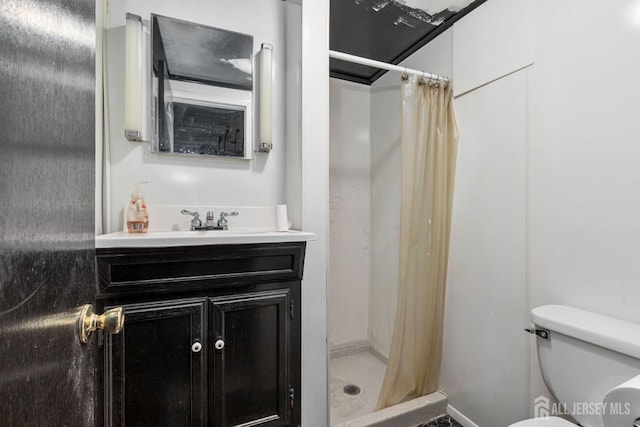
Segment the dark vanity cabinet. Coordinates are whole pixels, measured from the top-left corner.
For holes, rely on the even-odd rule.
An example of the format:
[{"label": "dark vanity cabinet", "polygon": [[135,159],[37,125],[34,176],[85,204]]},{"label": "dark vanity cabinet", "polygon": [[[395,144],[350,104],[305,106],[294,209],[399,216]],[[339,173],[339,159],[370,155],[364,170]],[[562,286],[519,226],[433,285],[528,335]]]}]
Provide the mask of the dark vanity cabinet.
[{"label": "dark vanity cabinet", "polygon": [[99,310],[121,305],[125,311],[125,327],[119,335],[101,335],[99,343],[103,347],[100,377],[103,381],[100,400],[104,406],[103,426],[163,427],[200,426],[300,426],[300,289],[304,260],[305,242],[290,243],[219,245],[166,248],[113,248],[96,250],[100,285]]}]

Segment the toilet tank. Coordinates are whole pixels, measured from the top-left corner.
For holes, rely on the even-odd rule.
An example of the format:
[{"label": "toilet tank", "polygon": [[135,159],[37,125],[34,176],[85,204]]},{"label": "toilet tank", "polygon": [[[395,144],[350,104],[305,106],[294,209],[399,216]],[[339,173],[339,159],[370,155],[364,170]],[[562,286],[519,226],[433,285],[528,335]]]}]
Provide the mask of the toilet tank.
[{"label": "toilet tank", "polygon": [[613,318],[566,306],[556,305],[547,305],[532,309],[531,316],[536,328],[550,331],[549,340],[537,337],[537,350],[540,367],[544,381],[557,400],[563,404],[575,420],[585,427],[603,427],[602,415],[592,408],[602,402],[604,396],[612,388],[640,374],[640,324]]}]

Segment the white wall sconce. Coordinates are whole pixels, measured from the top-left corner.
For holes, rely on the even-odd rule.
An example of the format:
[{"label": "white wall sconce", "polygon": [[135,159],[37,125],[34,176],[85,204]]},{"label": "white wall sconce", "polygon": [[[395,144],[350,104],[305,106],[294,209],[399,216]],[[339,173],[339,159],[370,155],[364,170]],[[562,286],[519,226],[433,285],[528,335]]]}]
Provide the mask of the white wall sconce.
[{"label": "white wall sconce", "polygon": [[259,141],[258,152],[270,152],[273,147],[272,124],[272,101],[273,67],[273,47],[271,44],[263,43],[261,48],[260,59],[260,70],[259,103]]},{"label": "white wall sconce", "polygon": [[144,141],[143,96],[143,71],[144,67],[143,58],[143,46],[144,42],[143,33],[143,25],[141,17],[127,12],[126,17],[125,58],[125,137],[131,141]]}]

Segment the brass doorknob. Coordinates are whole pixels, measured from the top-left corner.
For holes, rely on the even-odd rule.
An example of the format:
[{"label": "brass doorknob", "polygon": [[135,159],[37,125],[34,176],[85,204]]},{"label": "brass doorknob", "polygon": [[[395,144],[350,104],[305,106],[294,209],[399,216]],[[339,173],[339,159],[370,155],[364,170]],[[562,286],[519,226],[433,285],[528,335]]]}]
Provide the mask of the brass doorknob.
[{"label": "brass doorknob", "polygon": [[124,311],[122,307],[118,307],[107,310],[101,315],[95,314],[93,304],[85,304],[80,311],[80,316],[78,326],[79,338],[82,343],[88,343],[90,337],[93,331],[100,329],[109,334],[117,334],[122,330],[124,323]]}]

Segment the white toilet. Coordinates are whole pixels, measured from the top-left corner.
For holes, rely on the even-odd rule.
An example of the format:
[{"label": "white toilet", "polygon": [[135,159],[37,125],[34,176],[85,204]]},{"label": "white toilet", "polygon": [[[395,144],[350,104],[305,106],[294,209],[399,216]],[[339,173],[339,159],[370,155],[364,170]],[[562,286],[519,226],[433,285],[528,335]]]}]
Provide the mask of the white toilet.
[{"label": "white toilet", "polygon": [[[640,426],[640,348],[640,325],[565,306],[548,305],[533,309],[531,313],[535,329],[539,364],[546,385],[556,398],[582,427],[629,427]],[[509,427],[575,427],[576,425],[562,418],[553,416],[553,408],[543,396],[535,402],[537,415],[551,414],[551,416],[531,419],[513,424]]]}]

